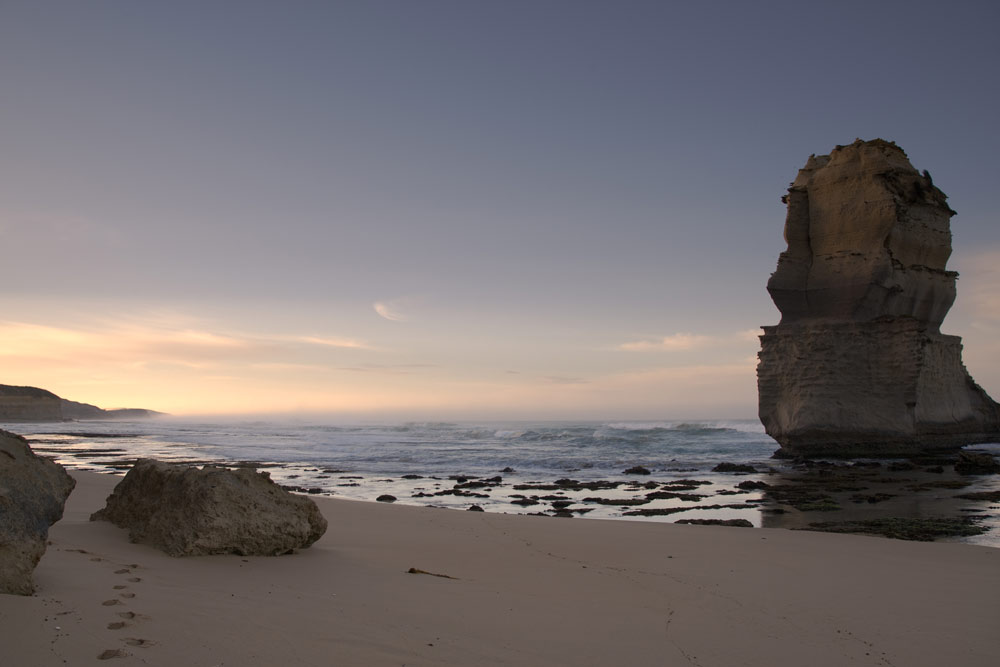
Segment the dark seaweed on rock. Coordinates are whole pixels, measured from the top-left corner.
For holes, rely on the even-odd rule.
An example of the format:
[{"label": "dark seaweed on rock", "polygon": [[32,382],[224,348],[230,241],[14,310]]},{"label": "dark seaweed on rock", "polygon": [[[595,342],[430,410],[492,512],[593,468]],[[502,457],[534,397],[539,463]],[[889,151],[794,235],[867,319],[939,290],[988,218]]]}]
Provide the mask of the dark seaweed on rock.
[{"label": "dark seaweed on rock", "polygon": [[616,489],[626,482],[620,481],[610,481],[602,480],[590,482],[583,482],[571,479],[560,479],[552,483],[529,483],[514,485],[514,490],[587,490],[592,491]]},{"label": "dark seaweed on rock", "polygon": [[583,499],[583,502],[614,506],[635,506],[647,504],[652,501],[647,498],[627,498],[623,499],[619,498],[610,498],[588,497]]},{"label": "dark seaweed on rock", "polygon": [[753,527],[753,523],[745,519],[682,519],[674,522],[678,524],[706,525],[730,526],[735,527]]},{"label": "dark seaweed on rock", "polygon": [[746,509],[747,505],[737,504],[715,504],[709,505],[690,507],[662,508],[646,508],[624,512],[622,516],[660,516],[693,510],[726,509]]},{"label": "dark seaweed on rock", "polygon": [[1000,500],[1000,491],[987,491],[985,492],[973,492],[956,496],[958,498],[972,500],[979,500],[995,502]]},{"label": "dark seaweed on rock", "polygon": [[752,474],[758,472],[753,466],[742,464],[737,464],[726,462],[722,462],[712,468],[712,472],[724,473],[747,474]]},{"label": "dark seaweed on rock", "polygon": [[796,530],[810,530],[839,533],[855,533],[875,535],[897,539],[917,541],[931,541],[943,537],[960,537],[977,535],[987,532],[989,528],[976,524],[978,517],[941,518],[913,518],[893,517],[889,518],[854,521],[824,522],[810,523],[808,528],[800,528]]},{"label": "dark seaweed on rock", "polygon": [[690,502],[696,502],[702,500],[708,496],[700,494],[680,493],[665,491],[657,491],[655,492],[647,493],[645,497],[650,500],[675,499]]}]

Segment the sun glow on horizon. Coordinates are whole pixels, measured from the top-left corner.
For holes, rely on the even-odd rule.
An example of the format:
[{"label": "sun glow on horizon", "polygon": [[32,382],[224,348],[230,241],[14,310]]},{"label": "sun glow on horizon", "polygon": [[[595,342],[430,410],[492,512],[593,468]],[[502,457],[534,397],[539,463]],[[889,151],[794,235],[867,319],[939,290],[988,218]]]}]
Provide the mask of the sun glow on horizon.
[{"label": "sun glow on horizon", "polygon": [[[70,327],[19,321],[0,321],[0,358],[5,369],[3,383],[43,387],[69,399],[107,407],[147,408],[175,415],[328,414],[427,416],[530,417],[572,418],[596,413],[612,417],[651,417],[669,412],[681,415],[711,412],[690,388],[710,389],[713,404],[732,406],[729,411],[753,414],[745,398],[753,378],[753,367],[744,353],[739,363],[625,366],[573,375],[549,371],[517,371],[488,364],[472,369],[460,360],[439,360],[435,363],[400,361],[397,352],[350,337],[302,335],[288,332],[269,335],[201,327],[190,318],[178,318],[178,326],[169,326],[167,318],[136,318],[120,324],[89,322]],[[585,354],[622,354],[595,350]]]}]

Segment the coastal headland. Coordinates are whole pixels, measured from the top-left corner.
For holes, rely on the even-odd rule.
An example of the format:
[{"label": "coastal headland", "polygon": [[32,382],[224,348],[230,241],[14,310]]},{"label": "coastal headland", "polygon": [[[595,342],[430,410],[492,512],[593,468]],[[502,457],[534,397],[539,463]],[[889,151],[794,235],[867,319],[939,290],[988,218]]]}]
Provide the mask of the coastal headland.
[{"label": "coastal headland", "polygon": [[767,665],[992,665],[1000,647],[994,624],[1000,613],[1000,550],[964,544],[907,542],[852,535],[611,521],[572,521],[316,498],[331,527],[318,543],[296,554],[276,558],[227,556],[172,558],[152,548],[130,543],[123,529],[87,519],[103,502],[119,478],[74,470],[77,486],[66,506],[64,519],[50,529],[50,546],[35,572],[36,596],[0,596],[0,622],[10,638],[4,654],[11,664],[112,664],[177,665],[363,665]]},{"label": "coastal headland", "polygon": [[50,391],[36,387],[0,384],[0,422],[52,422],[76,420],[128,420],[154,417],[164,414],[153,410],[137,408],[104,409],[93,405],[62,398]]}]

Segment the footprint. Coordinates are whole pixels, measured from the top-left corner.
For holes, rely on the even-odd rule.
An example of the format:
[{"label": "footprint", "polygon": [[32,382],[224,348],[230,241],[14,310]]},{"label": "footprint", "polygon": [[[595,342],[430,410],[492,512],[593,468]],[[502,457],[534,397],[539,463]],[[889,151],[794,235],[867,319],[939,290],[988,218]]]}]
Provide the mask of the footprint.
[{"label": "footprint", "polygon": [[109,659],[126,657],[128,654],[121,649],[106,649],[96,657],[100,660],[107,660]]},{"label": "footprint", "polygon": [[131,646],[141,647],[145,648],[150,646],[155,645],[155,642],[146,639],[136,638],[126,638],[125,643]]},{"label": "footprint", "polygon": [[134,612],[128,611],[124,612],[117,613],[119,617],[131,620],[131,619],[135,619],[137,615]]},{"label": "footprint", "polygon": [[107,629],[112,630],[118,630],[123,628],[128,625],[124,622],[120,621],[118,622],[112,622],[107,624]]},{"label": "footprint", "polygon": [[90,558],[90,561],[94,562],[98,562],[103,561],[103,558],[99,557],[94,557]]},{"label": "footprint", "polygon": [[125,585],[117,585],[113,586],[114,591],[115,590],[122,590],[127,588],[127,586]]},{"label": "footprint", "polygon": [[126,593],[121,593],[120,596],[122,598],[130,599],[135,597],[135,594],[130,592],[124,592]]},{"label": "footprint", "polygon": [[123,568],[118,570],[117,570],[113,573],[116,574],[124,574],[129,573],[132,571],[131,570],[127,568]]},{"label": "footprint", "polygon": [[116,599],[111,599],[105,601],[101,603],[103,606],[112,606],[122,604],[120,600]]},{"label": "footprint", "polygon": [[132,577],[126,580],[132,583],[137,583],[142,581],[142,579],[138,577]]}]

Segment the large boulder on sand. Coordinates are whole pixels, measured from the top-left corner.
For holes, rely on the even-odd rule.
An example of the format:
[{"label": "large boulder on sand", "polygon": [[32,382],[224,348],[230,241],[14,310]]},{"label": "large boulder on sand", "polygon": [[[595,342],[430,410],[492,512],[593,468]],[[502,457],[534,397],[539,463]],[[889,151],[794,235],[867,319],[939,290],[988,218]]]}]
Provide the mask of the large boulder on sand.
[{"label": "large boulder on sand", "polygon": [[766,287],[782,316],[779,325],[763,327],[758,369],[759,415],[767,433],[777,440],[783,453],[796,456],[887,456],[910,455],[1000,439],[1000,407],[973,381],[962,362],[960,337],[941,334],[940,327],[956,296],[956,274],[945,267],[951,252],[950,218],[954,213],[926,171],[918,174],[901,148],[879,139],[839,146],[829,155],[811,156],[787,192],[786,247]]},{"label": "large boulder on sand", "polygon": [[270,556],[288,553],[296,549],[308,547],[326,532],[327,522],[311,499],[289,493],[274,483],[266,473],[247,468],[233,470],[210,465],[201,468],[165,463],[149,459],[140,459],[109,496],[105,508],[93,514],[90,520],[106,520],[128,530],[131,541],[153,546],[172,556],[227,554]]},{"label": "large boulder on sand", "polygon": [[32,572],[46,549],[49,526],[62,518],[65,501],[76,484],[61,466],[50,460],[36,455],[23,437],[0,429],[0,593],[30,595],[34,590]]}]

